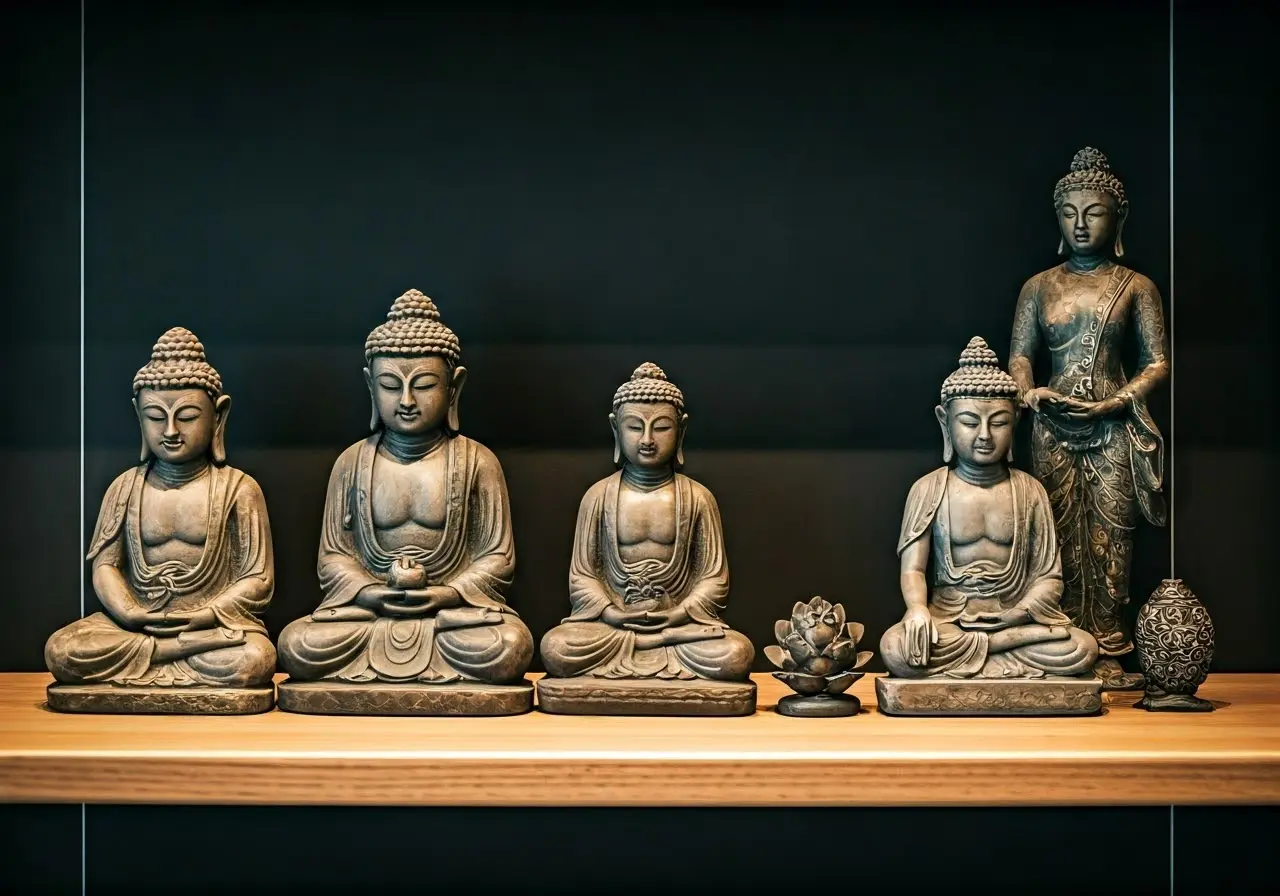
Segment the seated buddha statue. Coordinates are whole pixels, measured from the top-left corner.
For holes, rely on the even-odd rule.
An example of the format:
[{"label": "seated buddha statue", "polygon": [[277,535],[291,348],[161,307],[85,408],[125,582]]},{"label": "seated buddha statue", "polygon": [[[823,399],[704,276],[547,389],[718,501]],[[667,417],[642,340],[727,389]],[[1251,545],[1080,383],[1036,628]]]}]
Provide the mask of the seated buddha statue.
[{"label": "seated buddha statue", "polygon": [[280,686],[280,708],[300,712],[374,714],[512,714],[532,708],[532,688],[522,680],[534,653],[531,632],[504,600],[516,567],[507,488],[501,467],[491,450],[459,433],[459,398],[467,377],[456,335],[442,323],[433,300],[413,289],[396,300],[385,321],[366,339],[364,376],[372,400],[371,435],[346,449],[336,461],[328,483],[318,557],[321,603],[313,613],[286,626],[279,638],[281,664],[291,678]]},{"label": "seated buddha statue", "polygon": [[[1017,384],[1000,368],[995,354],[980,337],[972,339],[960,357],[960,367],[945,380],[935,412],[943,432],[945,465],[918,480],[909,491],[899,539],[900,582],[907,613],[881,639],[881,653],[891,677],[876,681],[882,709],[895,714],[1076,714],[1099,709],[1101,683],[1091,672],[1099,652],[1095,637],[1074,625],[1059,606],[1064,586],[1052,508],[1043,486],[1030,475],[1009,466],[1019,405]],[[932,588],[927,574],[932,564]]]},{"label": "seated buddha statue", "polygon": [[194,333],[173,327],[155,344],[150,361],[133,378],[134,404],[142,434],[141,463],[118,476],[105,493],[89,549],[94,590],[103,608],[55,632],[45,646],[45,660],[57,683],[48,688],[49,705],[53,710],[76,712],[246,713],[267,711],[274,703],[275,650],[259,617],[272,597],[274,585],[272,542],[263,492],[250,476],[226,464],[225,433],[231,400]]},{"label": "seated buddha statue", "polygon": [[745,636],[729,628],[719,615],[728,600],[729,574],[718,504],[709,490],[676,470],[683,466],[683,443],[688,421],[682,392],[655,364],[645,363],[615,393],[610,421],[614,437],[614,460],[622,469],[592,486],[580,503],[569,575],[571,614],[542,638],[541,654],[548,676],[539,683],[540,706],[546,711],[591,714],[741,714],[753,711],[755,694],[748,678],[755,649]]}]

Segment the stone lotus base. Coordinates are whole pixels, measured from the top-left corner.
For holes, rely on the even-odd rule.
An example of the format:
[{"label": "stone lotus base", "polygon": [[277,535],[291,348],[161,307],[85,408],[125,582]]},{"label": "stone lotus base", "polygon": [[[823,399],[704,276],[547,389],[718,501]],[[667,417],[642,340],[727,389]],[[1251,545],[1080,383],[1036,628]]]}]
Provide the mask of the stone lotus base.
[{"label": "stone lotus base", "polygon": [[281,710],[303,714],[393,716],[501,716],[528,713],[533,707],[533,688],[531,684],[493,685],[476,682],[462,682],[446,684],[373,682],[353,683],[336,681],[296,682],[290,679],[278,684],[278,705]]},{"label": "stone lotus base", "polygon": [[752,682],[722,682],[701,680],[611,679],[584,676],[576,678],[544,678],[537,682],[539,708],[546,713],[577,715],[691,716],[740,716],[753,714],[756,706],[756,685]]},{"label": "stone lotus base", "polygon": [[269,712],[275,702],[274,686],[256,688],[166,687],[120,686],[107,684],[74,685],[50,684],[46,691],[48,709],[66,713],[134,714],[239,715]]},{"label": "stone lotus base", "polygon": [[883,677],[876,678],[876,694],[880,710],[886,714],[900,716],[1068,716],[1097,714],[1102,708],[1102,681],[1093,676],[1076,678],[1051,676],[1041,679],[959,679],[939,678],[911,679]]},{"label": "stone lotus base", "polygon": [[861,704],[858,698],[849,694],[808,696],[793,694],[780,699],[776,707],[778,713],[786,716],[805,718],[834,718],[855,716],[860,712]]}]

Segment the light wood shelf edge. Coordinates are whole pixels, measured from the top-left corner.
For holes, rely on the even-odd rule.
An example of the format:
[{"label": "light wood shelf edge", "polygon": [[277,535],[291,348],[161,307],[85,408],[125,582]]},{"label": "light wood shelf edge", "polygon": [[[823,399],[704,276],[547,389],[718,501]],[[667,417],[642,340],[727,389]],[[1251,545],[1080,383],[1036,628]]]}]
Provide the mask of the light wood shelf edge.
[{"label": "light wood shelf edge", "polygon": [[[849,720],[796,720],[777,716],[771,708],[786,691],[768,676],[759,676],[761,712],[742,719],[657,719],[527,716],[498,719],[404,719],[298,716],[281,713],[235,718],[69,716],[40,708],[45,675],[0,674],[0,801],[183,804],[561,806],[835,806],[1280,804],[1280,676],[1222,675],[1213,677],[1201,694],[1224,704],[1218,712],[1199,715],[1152,714],[1115,704],[1102,717],[1082,719],[893,719],[871,712]],[[874,702],[870,677],[855,687],[865,704]]]}]

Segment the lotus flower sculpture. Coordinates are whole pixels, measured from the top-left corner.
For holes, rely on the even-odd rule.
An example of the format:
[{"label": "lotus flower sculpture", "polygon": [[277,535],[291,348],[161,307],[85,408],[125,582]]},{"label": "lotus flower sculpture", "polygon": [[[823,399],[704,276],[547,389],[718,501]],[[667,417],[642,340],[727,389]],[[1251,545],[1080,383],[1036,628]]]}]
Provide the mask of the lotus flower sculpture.
[{"label": "lotus flower sculpture", "polygon": [[861,702],[844,692],[865,673],[855,671],[871,658],[873,652],[856,650],[865,629],[861,623],[847,622],[844,607],[816,596],[806,603],[802,601],[795,604],[790,619],[779,620],[775,625],[776,644],[765,647],[767,658],[782,671],[772,673],[797,693],[780,700],[777,709],[781,714],[805,716],[844,716],[857,714]]}]

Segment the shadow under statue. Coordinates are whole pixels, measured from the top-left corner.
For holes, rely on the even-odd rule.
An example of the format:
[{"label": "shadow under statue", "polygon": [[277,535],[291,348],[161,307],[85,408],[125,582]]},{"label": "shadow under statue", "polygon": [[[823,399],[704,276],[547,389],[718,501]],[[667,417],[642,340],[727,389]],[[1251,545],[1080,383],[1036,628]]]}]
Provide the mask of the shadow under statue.
[{"label": "shadow under statue", "polygon": [[259,617],[268,605],[275,587],[272,542],[264,495],[252,477],[226,464],[225,433],[231,400],[194,333],[175,327],[161,336],[149,362],[136,374],[132,389],[142,437],[141,463],[117,477],[105,494],[88,553],[94,589],[104,609],[66,626],[50,637],[45,647],[45,662],[57,681],[48,688],[48,707],[61,712],[111,713],[244,714],[268,711],[274,703],[275,650]]},{"label": "shadow under statue", "polygon": [[615,393],[610,421],[614,432],[614,460],[622,469],[592,486],[580,504],[569,576],[571,615],[542,638],[541,653],[548,675],[537,683],[540,709],[562,714],[733,716],[754,713],[757,689],[749,676],[755,649],[745,636],[729,628],[719,615],[729,596],[729,572],[718,505],[708,489],[680,473],[687,422],[683,395],[658,366],[645,362]]},{"label": "shadow under statue", "polygon": [[505,601],[516,567],[507,487],[499,462],[490,450],[459,433],[458,404],[467,376],[456,335],[441,322],[434,302],[417,290],[410,290],[395,301],[386,319],[367,339],[365,377],[372,403],[371,435],[346,449],[335,463],[328,483],[318,558],[321,603],[313,613],[286,626],[279,638],[280,663],[291,677],[279,686],[279,708],[299,713],[385,715],[508,715],[530,711],[533,703],[533,688],[524,678],[535,648],[530,630]]},{"label": "shadow under statue", "polygon": [[[910,488],[898,543],[905,614],[881,639],[881,655],[890,674],[875,681],[880,710],[890,715],[1085,715],[1100,712],[1102,682],[1091,672],[1099,654],[1095,637],[1074,625],[1060,607],[1063,585],[1054,518],[1047,493],[1035,478],[1009,466],[1018,409],[1018,387],[983,340],[975,337],[960,356],[960,367],[945,380],[936,412],[942,431],[946,465],[921,478]],[[926,574],[932,565],[932,589]]]}]

